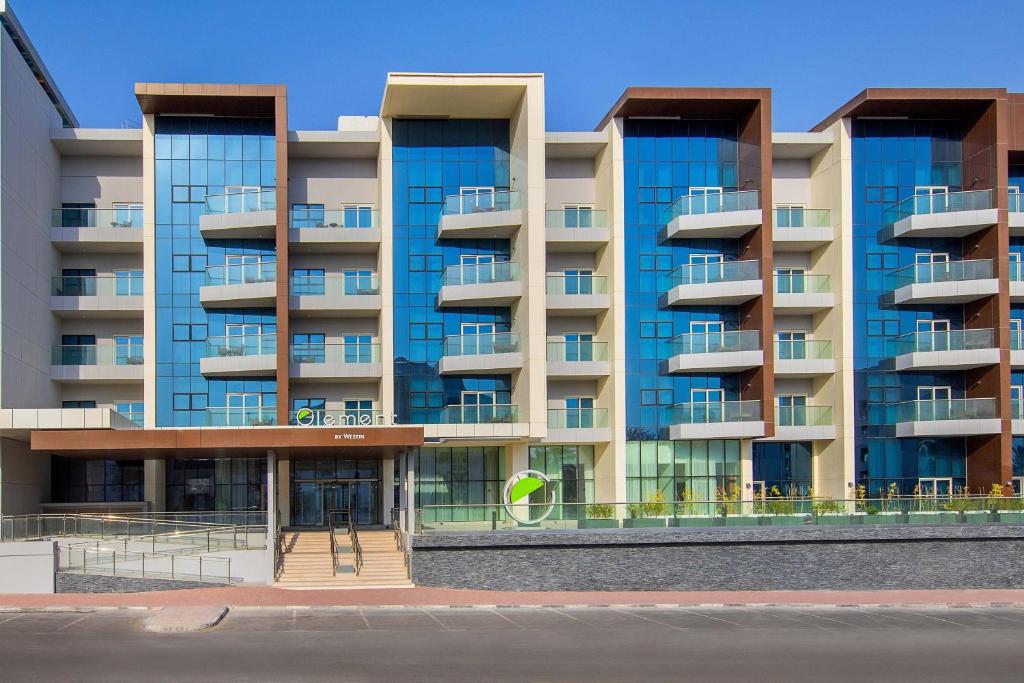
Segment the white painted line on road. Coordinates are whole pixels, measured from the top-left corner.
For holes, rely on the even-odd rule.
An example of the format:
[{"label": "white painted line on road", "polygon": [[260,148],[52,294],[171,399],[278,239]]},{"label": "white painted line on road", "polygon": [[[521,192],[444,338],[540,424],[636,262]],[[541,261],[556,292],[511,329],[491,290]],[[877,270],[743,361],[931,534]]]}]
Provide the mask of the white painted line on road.
[{"label": "white painted line on road", "polygon": [[68,628],[88,618],[92,613],[87,613],[82,616],[57,629],[58,632],[63,631]]}]

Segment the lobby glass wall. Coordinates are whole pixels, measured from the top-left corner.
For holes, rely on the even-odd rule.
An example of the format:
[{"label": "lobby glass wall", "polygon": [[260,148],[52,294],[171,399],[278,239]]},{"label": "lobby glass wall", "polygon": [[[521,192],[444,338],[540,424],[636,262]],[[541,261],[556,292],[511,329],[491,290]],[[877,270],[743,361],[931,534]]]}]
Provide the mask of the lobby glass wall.
[{"label": "lobby glass wall", "polygon": [[348,459],[329,457],[295,459],[291,463],[291,524],[295,526],[325,526],[331,521],[339,524],[344,517],[332,513],[347,514],[350,509],[356,514],[354,521],[360,525],[380,524],[381,468],[380,460],[370,458],[358,459]]},{"label": "lobby glass wall", "polygon": [[740,482],[740,440],[696,440],[692,441],[658,441],[626,442],[626,468],[627,502],[634,503],[653,502],[659,495],[664,503],[694,501],[713,501],[737,495]]},{"label": "lobby glass wall", "polygon": [[170,460],[166,461],[166,503],[168,511],[266,511],[266,459],[204,459]]},{"label": "lobby glass wall", "polygon": [[[444,268],[467,263],[509,262],[511,242],[507,239],[437,239],[438,225],[445,197],[471,191],[508,191],[510,185],[509,124],[507,120],[395,120],[393,125],[394,143],[393,153],[394,355],[396,412],[401,423],[432,424],[445,420],[445,405],[508,405],[511,401],[511,377],[507,375],[440,377],[438,371],[443,339],[449,335],[508,332],[512,320],[509,307],[441,309],[436,305]],[[463,418],[472,413],[455,412]]]},{"label": "lobby glass wall", "polygon": [[[551,445],[549,446],[531,446],[529,452],[529,468],[543,473],[551,479],[551,483],[557,491],[557,507],[548,519],[575,519],[581,514],[580,506],[575,504],[599,502],[595,500],[594,463],[594,447],[590,445]],[[543,490],[531,495],[531,503],[540,505],[546,502],[543,498],[547,491]]]},{"label": "lobby glass wall", "polygon": [[669,275],[678,266],[737,258],[737,241],[732,239],[660,240],[658,235],[668,221],[669,208],[677,198],[714,188],[724,193],[737,191],[738,128],[735,121],[709,120],[626,120],[624,134],[626,305],[626,414],[628,440],[653,440],[666,436],[668,408],[676,403],[705,400],[709,391],[714,398],[729,401],[739,399],[739,376],[735,373],[675,375],[660,374],[660,367],[670,354],[670,340],[676,335],[719,330],[738,330],[738,306],[659,307],[659,297],[668,290]]},{"label": "lobby glass wall", "polygon": [[812,446],[811,442],[768,442],[753,444],[753,482],[761,482],[764,494],[770,496],[807,496],[813,487]]},{"label": "lobby glass wall", "polygon": [[892,271],[933,258],[963,259],[961,238],[888,239],[897,203],[931,188],[947,188],[948,192],[962,191],[962,124],[956,121],[928,120],[854,120],[852,131],[853,211],[854,334],[855,396],[858,428],[855,435],[857,482],[875,496],[895,484],[901,494],[912,494],[921,477],[951,477],[955,489],[966,486],[965,444],[962,438],[935,439],[893,438],[892,404],[928,397],[929,387],[949,387],[948,394],[953,399],[965,397],[964,372],[896,372],[891,369],[892,338],[926,329],[932,320],[947,321],[951,329],[963,329],[963,305],[938,305],[898,308],[884,303],[893,290]]},{"label": "lobby glass wall", "polygon": [[144,500],[144,462],[135,460],[99,460],[68,458],[57,456],[51,456],[51,500],[56,503],[119,502],[140,502]]},{"label": "lobby glass wall", "polygon": [[[207,351],[207,338],[226,335],[229,327],[235,330],[263,326],[263,333],[270,333],[276,321],[273,309],[231,309],[205,310],[199,300],[199,288],[207,284],[207,267],[274,261],[274,240],[205,240],[199,231],[199,218],[207,211],[207,195],[219,196],[229,192],[272,192],[276,186],[274,123],[272,119],[162,116],[156,118],[155,148],[156,294],[156,426],[204,426],[212,419],[215,424],[242,422],[264,411],[270,416],[276,403],[276,382],[266,378],[204,378],[199,369],[200,360]],[[222,410],[229,405],[239,406],[231,417]],[[239,265],[237,273],[243,282],[247,273]],[[247,265],[251,272],[258,272],[259,266]]]},{"label": "lobby glass wall", "polygon": [[434,505],[470,506],[480,505],[485,507],[431,508],[424,510],[421,517],[423,521],[488,521],[494,508],[501,503],[502,490],[505,483],[504,470],[504,447],[485,447],[421,448],[414,451],[409,456],[415,458],[415,497],[417,510]]}]

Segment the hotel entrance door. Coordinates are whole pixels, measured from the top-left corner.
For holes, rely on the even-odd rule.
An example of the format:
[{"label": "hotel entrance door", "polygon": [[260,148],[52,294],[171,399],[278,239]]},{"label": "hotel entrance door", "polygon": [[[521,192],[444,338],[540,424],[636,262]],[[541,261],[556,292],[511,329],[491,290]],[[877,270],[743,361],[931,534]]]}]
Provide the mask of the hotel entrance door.
[{"label": "hotel entrance door", "polygon": [[373,480],[333,480],[331,481],[294,482],[292,486],[292,509],[291,524],[295,526],[327,526],[331,511],[348,511],[352,506],[355,516],[355,523],[362,526],[379,524],[379,494],[380,482]]}]

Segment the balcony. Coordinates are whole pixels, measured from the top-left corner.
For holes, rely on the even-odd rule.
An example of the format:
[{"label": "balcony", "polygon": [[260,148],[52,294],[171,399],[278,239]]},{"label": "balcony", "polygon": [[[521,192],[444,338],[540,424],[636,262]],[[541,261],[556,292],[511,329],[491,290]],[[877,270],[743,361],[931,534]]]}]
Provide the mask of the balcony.
[{"label": "balcony", "polygon": [[1001,433],[1001,425],[994,398],[976,398],[970,399],[917,400],[894,404],[890,407],[891,417],[896,426],[896,437],[928,437],[984,435]]},{"label": "balcony", "polygon": [[106,209],[70,208],[62,209],[53,209],[52,214],[50,236],[51,241],[59,251],[66,253],[141,253],[143,249],[143,211],[141,206]]},{"label": "balcony", "polygon": [[205,308],[264,307],[274,307],[276,300],[276,274],[277,264],[273,261],[263,261],[253,263],[209,266],[206,270],[206,285],[199,288],[200,301]]},{"label": "balcony", "polygon": [[51,379],[58,382],[81,382],[98,384],[127,383],[143,382],[144,360],[144,352],[141,344],[114,344],[93,345],[58,345],[53,347],[51,361]]},{"label": "balcony", "polygon": [[545,217],[547,251],[553,253],[591,253],[606,245],[610,239],[610,230],[606,211],[579,207],[574,207],[561,210],[546,210]]},{"label": "balcony", "polygon": [[665,227],[659,235],[663,240],[682,239],[740,238],[763,223],[763,213],[759,206],[759,191],[741,191],[715,194],[690,195],[679,197],[669,208]]},{"label": "balcony", "polygon": [[380,280],[378,275],[350,274],[342,273],[310,276],[292,276],[289,282],[290,288],[289,307],[293,316],[312,317],[373,317],[378,315],[381,309]]},{"label": "balcony", "polygon": [[898,305],[909,304],[951,304],[966,303],[998,294],[998,280],[994,277],[993,264],[989,259],[973,260],[909,265],[889,274],[890,286],[893,290],[893,302]]},{"label": "balcony", "polygon": [[237,407],[209,407],[207,411],[207,426],[214,427],[254,427],[275,426],[277,422],[277,411],[275,407],[255,407],[251,408]]},{"label": "balcony", "polygon": [[264,188],[206,196],[205,213],[199,217],[199,229],[203,237],[209,239],[273,239],[276,234],[277,213],[276,208],[276,188]]},{"label": "balcony", "polygon": [[1020,262],[1012,261],[1009,264],[1009,290],[1011,303],[1020,303],[1024,302],[1024,268],[1022,268]]},{"label": "balcony", "polygon": [[439,306],[460,307],[493,306],[509,306],[516,302],[522,295],[519,264],[512,262],[491,263],[447,266],[442,275],[442,285],[438,295]]},{"label": "balcony", "polygon": [[915,332],[903,335],[890,341],[889,355],[894,357],[895,370],[900,371],[908,371],[912,370],[929,371],[962,370],[1000,364],[1000,352],[992,329],[968,329],[966,330],[934,331]]},{"label": "balcony", "polygon": [[1018,192],[1010,192],[1008,205],[1009,211],[1008,220],[1011,236],[1024,236],[1024,193]]},{"label": "balcony", "polygon": [[437,238],[442,239],[473,239],[508,238],[523,225],[523,215],[520,193],[513,191],[497,191],[478,194],[455,195],[446,197],[439,220]]},{"label": "balcony", "polygon": [[610,305],[610,297],[608,293],[608,277],[585,273],[583,274],[554,274],[546,276],[546,307],[549,312],[556,312],[562,316],[592,316],[607,311]]},{"label": "balcony", "polygon": [[769,441],[799,441],[832,440],[836,438],[836,431],[833,421],[833,410],[831,406],[776,406],[776,426],[774,436],[764,440]]},{"label": "balcony", "polygon": [[526,438],[529,434],[529,425],[519,422],[518,406],[510,404],[469,405],[455,404],[446,407],[438,413],[437,422],[423,426],[426,438],[488,439],[493,438]]},{"label": "balcony", "polygon": [[327,344],[294,344],[290,346],[289,367],[289,377],[298,380],[321,381],[359,381],[364,382],[377,380],[382,376],[381,347],[379,343],[329,343]]},{"label": "balcony", "polygon": [[758,261],[734,261],[705,264],[691,264],[678,267],[666,276],[666,294],[662,295],[661,306],[681,305],[689,306],[714,305],[737,305],[763,295],[763,283],[760,276],[760,265]]},{"label": "balcony", "polygon": [[836,371],[832,342],[828,340],[806,339],[793,340],[789,339],[779,340],[775,339],[775,356],[774,371],[776,377],[793,378],[809,378],[830,375]]},{"label": "balcony", "polygon": [[1019,331],[1011,329],[1010,342],[1010,347],[1011,367],[1016,368],[1024,368],[1024,335]]},{"label": "balcony", "polygon": [[774,209],[773,249],[777,252],[801,252],[810,251],[832,242],[835,234],[831,219],[830,209],[808,209],[796,207],[787,207]]},{"label": "balcony", "polygon": [[756,438],[764,436],[765,428],[759,400],[747,400],[701,403],[680,403],[670,407],[667,412],[667,421],[669,425],[669,440],[683,439]]},{"label": "balcony", "polygon": [[608,421],[608,410],[601,408],[588,408],[554,409],[549,408],[547,412],[547,420],[548,432],[545,441],[553,443],[600,443],[610,441],[612,433]]},{"label": "balcony", "polygon": [[792,314],[796,315],[811,314],[825,310],[831,310],[834,305],[834,296],[831,291],[831,276],[825,275],[798,273],[776,273],[774,277],[774,308],[781,314]]},{"label": "balcony", "polygon": [[706,333],[680,334],[669,341],[669,357],[666,362],[665,373],[738,372],[763,365],[763,355],[760,342],[760,332],[751,330]]},{"label": "balcony", "polygon": [[439,363],[439,373],[443,375],[461,375],[509,373],[522,369],[523,359],[518,333],[451,335],[444,338],[442,342],[442,356]]},{"label": "balcony", "polygon": [[1011,399],[1011,431],[1016,436],[1024,435],[1024,404],[1018,399]]},{"label": "balcony", "polygon": [[276,334],[260,334],[217,336],[208,337],[205,354],[200,360],[200,372],[205,376],[253,376],[270,377],[276,375]]},{"label": "balcony", "polygon": [[565,378],[570,379],[597,379],[610,376],[610,365],[608,359],[608,346],[607,342],[579,341],[568,342],[562,341],[548,341],[547,346],[547,375],[549,379]]},{"label": "balcony", "polygon": [[289,219],[289,242],[291,250],[297,252],[330,253],[374,253],[379,249],[381,236],[379,212],[367,206],[355,206],[336,210],[291,208]]},{"label": "balcony", "polygon": [[892,224],[892,237],[897,238],[960,238],[997,223],[997,210],[993,204],[993,194],[991,190],[974,191],[912,196],[885,211],[884,221]]},{"label": "balcony", "polygon": [[140,274],[103,276],[54,276],[51,281],[50,309],[57,316],[63,318],[141,318],[143,314],[143,278]]}]

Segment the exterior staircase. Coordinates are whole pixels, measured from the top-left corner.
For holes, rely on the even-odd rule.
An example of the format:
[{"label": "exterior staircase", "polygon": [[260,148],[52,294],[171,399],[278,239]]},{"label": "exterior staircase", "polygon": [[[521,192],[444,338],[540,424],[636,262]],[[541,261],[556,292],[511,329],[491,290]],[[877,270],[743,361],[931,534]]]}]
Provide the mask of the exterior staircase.
[{"label": "exterior staircase", "polygon": [[278,588],[299,589],[359,588],[389,588],[412,587],[402,551],[398,547],[392,530],[358,530],[363,562],[360,571],[356,573],[354,565],[355,558],[349,537],[344,530],[335,530],[338,547],[338,566],[336,572],[332,570],[331,539],[330,532],[325,530],[284,531],[284,551],[281,571],[275,584]]}]

